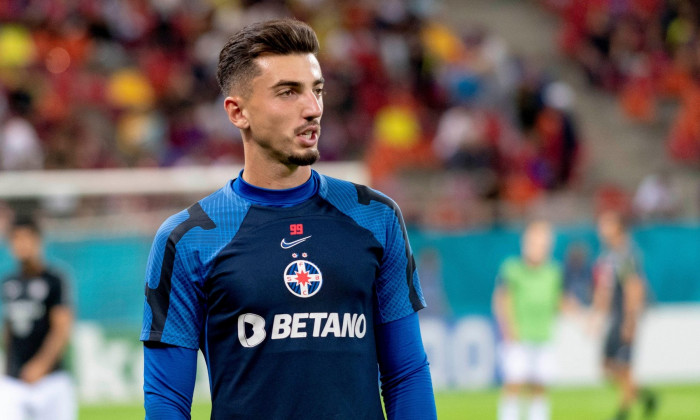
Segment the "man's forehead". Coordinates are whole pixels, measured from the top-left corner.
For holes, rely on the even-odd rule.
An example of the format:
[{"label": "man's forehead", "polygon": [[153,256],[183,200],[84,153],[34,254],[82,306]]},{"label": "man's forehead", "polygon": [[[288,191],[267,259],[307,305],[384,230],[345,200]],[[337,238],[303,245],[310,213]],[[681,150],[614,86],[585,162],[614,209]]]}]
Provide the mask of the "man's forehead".
[{"label": "man's forehead", "polygon": [[260,72],[255,79],[273,84],[280,80],[290,80],[305,83],[312,83],[322,78],[322,74],[320,65],[315,55],[311,53],[307,54],[274,55],[270,54],[257,57],[255,60]]}]

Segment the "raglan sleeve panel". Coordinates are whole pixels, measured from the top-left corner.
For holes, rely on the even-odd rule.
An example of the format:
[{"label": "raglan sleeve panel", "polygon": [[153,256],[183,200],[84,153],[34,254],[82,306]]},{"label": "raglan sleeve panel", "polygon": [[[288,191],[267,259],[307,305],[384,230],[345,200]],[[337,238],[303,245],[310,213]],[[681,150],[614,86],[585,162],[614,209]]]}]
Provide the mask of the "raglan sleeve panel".
[{"label": "raglan sleeve panel", "polygon": [[146,342],[158,342],[193,349],[199,349],[204,315],[203,268],[196,242],[190,239],[203,230],[211,229],[216,226],[197,203],[196,204],[188,209],[173,216],[166,221],[157,232],[148,260],[145,283],[145,296],[143,326],[140,339]]},{"label": "raglan sleeve panel", "polygon": [[376,288],[378,308],[381,323],[386,323],[402,318],[425,307],[426,305],[421,289],[419,280],[403,217],[399,208],[392,200],[384,196],[385,200],[382,215],[384,235],[379,237],[384,249],[379,275],[376,281]]}]

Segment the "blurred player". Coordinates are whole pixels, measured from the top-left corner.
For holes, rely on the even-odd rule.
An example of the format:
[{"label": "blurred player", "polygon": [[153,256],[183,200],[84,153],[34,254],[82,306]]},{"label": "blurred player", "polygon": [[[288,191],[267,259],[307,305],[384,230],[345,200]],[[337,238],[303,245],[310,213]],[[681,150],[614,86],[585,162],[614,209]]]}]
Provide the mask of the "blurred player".
[{"label": "blurred player", "polygon": [[498,275],[497,286],[494,296],[494,310],[504,340],[501,351],[504,380],[503,394],[499,404],[498,415],[499,420],[520,420],[520,398],[527,390],[531,395],[528,411],[528,420],[545,420],[550,418],[550,408],[546,393],[546,387],[552,378],[554,361],[550,343],[553,327],[562,302],[562,271],[558,265],[550,260],[553,240],[552,228],[547,222],[537,221],[528,225],[522,237],[522,256],[510,258],[503,262]]},{"label": "blurred player", "polygon": [[19,263],[19,271],[4,280],[1,293],[4,312],[4,339],[6,355],[6,375],[0,381],[0,418],[10,420],[70,420],[76,418],[76,402],[72,380],[63,365],[63,357],[69,342],[73,320],[73,315],[65,281],[44,264],[42,256],[42,238],[37,224],[31,219],[17,218],[10,230],[9,237],[12,254]]},{"label": "blurred player", "polygon": [[583,309],[588,309],[592,303],[593,287],[592,262],[589,257],[590,253],[588,246],[582,242],[575,242],[568,247],[566,254],[563,272],[564,284],[564,289],[567,301],[567,305],[572,308]]},{"label": "blurred player", "polygon": [[642,312],[645,302],[646,289],[640,266],[638,253],[628,234],[625,222],[620,214],[613,212],[605,212],[598,217],[598,232],[605,249],[598,259],[595,269],[595,284],[593,305],[599,324],[605,314],[609,314],[610,324],[604,347],[604,372],[621,389],[621,400],[618,412],[613,419],[623,420],[628,418],[631,406],[637,399],[643,403],[645,416],[649,417],[654,414],[656,407],[656,399],[654,394],[647,390],[639,390],[632,374],[631,361],[634,338],[637,331],[638,319]]},{"label": "blurred player", "polygon": [[233,36],[220,53],[218,75],[229,120],[242,132],[245,156],[244,171],[220,190],[167,220],[157,233],[148,263],[144,323],[141,338],[145,344],[144,392],[147,419],[189,419],[195,377],[197,350],[201,349],[209,367],[213,419],[384,419],[377,382],[379,364],[385,409],[390,419],[436,419],[432,386],[416,313],[424,304],[402,217],[396,203],[370,188],[320,175],[309,167],[320,157],[317,149],[323,105],[323,76],[317,59],[318,41],[311,27],[294,20],[279,20],[250,25]]}]

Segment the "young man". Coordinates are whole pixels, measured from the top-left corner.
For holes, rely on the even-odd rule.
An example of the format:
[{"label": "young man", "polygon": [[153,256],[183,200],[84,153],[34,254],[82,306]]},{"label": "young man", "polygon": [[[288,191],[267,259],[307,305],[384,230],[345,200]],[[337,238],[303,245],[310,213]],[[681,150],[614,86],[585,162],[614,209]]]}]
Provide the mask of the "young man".
[{"label": "young man", "polygon": [[529,390],[531,396],[528,412],[528,420],[548,420],[551,416],[545,388],[552,379],[554,361],[550,343],[553,327],[562,302],[562,272],[559,266],[550,260],[553,238],[551,227],[547,222],[537,221],[528,225],[522,237],[522,257],[512,257],[503,262],[497,280],[497,286],[494,296],[494,311],[502,334],[503,344],[501,348],[502,364],[504,380],[503,392],[498,411],[499,420],[520,420],[520,396]]},{"label": "young man", "polygon": [[223,104],[230,120],[242,133],[245,156],[244,170],[225,187],[165,221],[156,236],[148,264],[143,331],[145,360],[144,387],[147,419],[189,419],[196,368],[197,349],[201,349],[207,362],[212,394],[212,419],[383,419],[377,379],[379,367],[385,409],[390,419],[436,419],[431,381],[416,312],[425,306],[400,210],[389,198],[366,187],[320,175],[308,166],[317,161],[324,82],[317,58],[318,42],[312,28],[295,20],[279,20],[250,25],[233,36],[220,53],[218,80],[226,98]]},{"label": "young man", "polygon": [[47,268],[42,260],[42,242],[39,228],[32,219],[17,218],[10,230],[9,236],[12,254],[19,263],[19,270],[5,279],[1,289],[4,317],[4,339],[6,355],[6,376],[0,380],[0,405],[3,419],[14,420],[69,420],[77,418],[76,403],[71,377],[63,368],[63,357],[68,345],[73,321],[73,315],[65,281],[58,275]]},{"label": "young man", "polygon": [[603,212],[598,219],[598,232],[605,249],[596,263],[594,288],[593,307],[597,315],[596,323],[600,324],[605,314],[609,314],[610,326],[605,340],[604,355],[604,370],[607,377],[611,378],[621,391],[621,400],[618,412],[613,419],[624,420],[628,418],[631,406],[638,398],[643,403],[645,416],[649,417],[654,414],[656,407],[656,399],[654,394],[647,390],[639,390],[632,375],[631,360],[634,339],[637,329],[638,319],[644,307],[646,290],[636,250],[628,234],[624,219],[620,214],[613,212]]}]

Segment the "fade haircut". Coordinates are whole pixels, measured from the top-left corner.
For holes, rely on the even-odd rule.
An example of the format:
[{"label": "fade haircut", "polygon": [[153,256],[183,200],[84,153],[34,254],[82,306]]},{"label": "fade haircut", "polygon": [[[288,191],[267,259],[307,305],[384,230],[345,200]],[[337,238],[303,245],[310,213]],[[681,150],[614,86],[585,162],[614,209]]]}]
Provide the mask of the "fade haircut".
[{"label": "fade haircut", "polygon": [[233,35],[220,52],[217,73],[217,80],[224,96],[228,96],[232,89],[237,90],[239,94],[247,94],[252,79],[259,74],[260,70],[254,60],[263,55],[317,54],[319,50],[319,44],[315,33],[309,25],[294,19],[287,18],[265,21],[248,25]]}]

